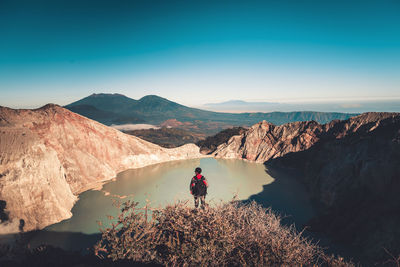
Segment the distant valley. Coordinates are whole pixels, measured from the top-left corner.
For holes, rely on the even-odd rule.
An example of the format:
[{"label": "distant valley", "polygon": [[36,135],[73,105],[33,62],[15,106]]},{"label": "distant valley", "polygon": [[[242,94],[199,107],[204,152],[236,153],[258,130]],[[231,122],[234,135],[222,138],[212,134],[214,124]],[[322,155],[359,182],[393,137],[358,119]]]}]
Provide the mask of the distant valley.
[{"label": "distant valley", "polygon": [[132,135],[136,136],[145,140],[159,145],[163,147],[169,148],[178,147],[190,143],[196,143],[204,139],[205,135],[201,133],[194,133],[184,129],[176,128],[171,128],[163,127],[159,129],[145,129],[129,130],[125,130],[122,132]]},{"label": "distant valley", "polygon": [[153,143],[166,147],[176,147],[185,144],[198,142],[223,130],[238,127],[248,127],[260,121],[264,120],[277,125],[295,121],[309,121],[313,120],[321,123],[325,123],[337,119],[341,120],[346,119],[357,114],[339,113],[330,113],[309,111],[295,112],[276,112],[264,113],[260,112],[254,113],[230,113],[216,112],[193,108],[185,106],[155,95],[148,95],[138,100],[132,99],[120,94],[93,94],[64,107],[79,114],[120,130],[126,133],[137,136]]},{"label": "distant valley", "polygon": [[338,112],[359,113],[375,111],[394,112],[400,112],[400,101],[397,97],[393,99],[389,99],[359,100],[356,99],[343,101],[326,99],[323,101],[313,100],[315,101],[301,101],[301,100],[289,102],[251,102],[240,100],[234,100],[217,103],[208,103],[199,107],[209,110],[221,112],[269,112],[274,111],[287,112],[303,110],[309,110],[327,112]]},{"label": "distant valley", "polygon": [[245,113],[226,113],[209,111],[185,106],[154,95],[148,95],[138,100],[132,99],[120,94],[93,94],[89,96],[65,106],[67,109],[107,125],[118,124],[126,124],[143,123],[183,129],[188,131],[206,136],[215,134],[224,129],[236,126],[250,126],[257,122],[265,120],[271,123],[278,125],[295,121],[309,121],[313,120],[321,123],[325,123],[336,119],[343,120],[358,114],[338,113],[331,113],[308,111],[295,112]]}]

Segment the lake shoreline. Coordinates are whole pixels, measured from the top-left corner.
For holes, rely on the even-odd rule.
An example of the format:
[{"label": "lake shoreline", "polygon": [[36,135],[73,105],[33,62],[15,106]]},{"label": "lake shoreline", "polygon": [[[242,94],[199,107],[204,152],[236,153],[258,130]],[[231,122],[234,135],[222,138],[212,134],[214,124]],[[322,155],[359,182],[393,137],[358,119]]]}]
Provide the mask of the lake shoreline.
[{"label": "lake shoreline", "polygon": [[[135,198],[135,201],[144,202],[146,189],[141,187],[149,186],[155,191],[146,196],[155,197],[154,207],[161,203],[172,203],[176,200],[187,201],[189,206],[193,205],[193,200],[188,191],[189,180],[195,167],[202,166],[204,174],[210,182],[210,192],[206,199],[208,203],[218,203],[232,200],[235,188],[239,188],[239,201],[244,203],[253,200],[255,195],[265,192],[265,188],[272,187],[274,192],[277,187],[281,190],[289,191],[288,195],[296,196],[297,186],[288,186],[277,179],[270,179],[264,165],[248,161],[233,159],[216,159],[209,156],[196,159],[174,161],[151,165],[142,168],[130,169],[119,173],[117,177],[104,183],[101,190],[89,190],[81,194],[72,211],[73,215],[71,218],[49,226],[42,230],[26,233],[32,246],[46,244],[67,249],[73,249],[80,245],[79,238],[83,240],[91,240],[93,236],[99,235],[96,220],[106,220],[106,215],[115,215],[109,209],[112,205],[110,197],[124,201],[132,198],[129,194],[141,196],[141,200]],[[279,198],[286,196],[284,191],[276,194],[267,194],[267,198],[273,203],[272,210],[276,212],[275,203],[281,202],[285,205],[296,205],[303,200],[290,199],[280,201]],[[94,226],[85,226],[78,220],[79,216],[83,216]],[[225,188],[230,178],[235,185],[229,188]],[[224,189],[226,193],[216,192],[217,188]],[[159,197],[169,194],[167,201]],[[180,182],[175,186],[172,179]],[[97,205],[99,212],[92,211]],[[160,174],[168,174],[164,179]],[[93,204],[87,201],[93,198]],[[291,210],[296,210],[296,207],[291,207]],[[254,185],[250,186],[253,182],[258,181]],[[123,196],[122,200],[116,196]],[[183,191],[175,189],[180,187]],[[91,245],[95,243],[93,239]]]}]

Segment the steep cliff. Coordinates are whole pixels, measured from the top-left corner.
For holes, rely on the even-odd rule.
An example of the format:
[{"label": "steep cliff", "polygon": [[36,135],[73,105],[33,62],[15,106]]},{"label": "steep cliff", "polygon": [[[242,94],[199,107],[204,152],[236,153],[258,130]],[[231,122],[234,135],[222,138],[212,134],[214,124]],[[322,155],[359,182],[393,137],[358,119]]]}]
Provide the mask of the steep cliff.
[{"label": "steep cliff", "polygon": [[137,168],[152,164],[173,160],[201,157],[198,146],[191,144],[172,149],[165,149],[136,137],[124,134],[116,130],[81,116],[56,105],[49,104],[39,109],[33,110],[16,110],[0,106],[0,200],[5,201],[6,208],[11,222],[1,224],[0,233],[15,232],[21,219],[25,222],[25,230],[37,229],[70,217],[72,207],[77,199],[77,195],[86,190],[97,187],[103,182],[116,176],[118,172],[130,168]]},{"label": "steep cliff", "polygon": [[295,152],[304,150],[310,147],[319,140],[318,134],[322,132],[324,127],[316,122],[312,121],[306,122],[295,122],[277,126],[265,121],[253,125],[249,130],[238,136],[234,136],[226,143],[220,145],[214,153],[215,157],[219,158],[234,158],[245,159],[262,163],[272,158],[278,157],[290,152]]},{"label": "steep cliff", "polygon": [[335,120],[322,125],[314,121],[297,122],[289,123],[277,126],[265,121],[256,124],[240,135],[234,136],[227,142],[219,146],[213,155],[218,158],[232,158],[245,159],[262,163],[274,158],[281,157],[289,153],[303,151],[308,149],[321,140],[329,140],[338,139],[361,130],[367,130],[372,131],[377,128],[382,120],[389,118],[398,118],[398,113],[365,113],[363,114],[343,121]]},{"label": "steep cliff", "polygon": [[[340,122],[335,124],[321,140],[309,149],[301,152],[287,154],[282,157],[267,161],[267,168],[278,167],[291,168],[300,173],[303,181],[309,189],[310,195],[319,208],[319,215],[310,222],[311,229],[328,235],[335,243],[347,245],[350,255],[369,265],[375,262],[379,265],[390,257],[386,250],[395,255],[400,255],[400,193],[400,115],[378,114],[366,114],[350,120],[352,122]],[[340,133],[338,138],[331,139],[331,134]]]},{"label": "steep cliff", "polygon": [[400,193],[400,134],[400,113],[366,113],[343,121],[334,121],[323,125],[313,122],[301,122],[275,126],[265,122],[256,124],[244,134],[232,137],[227,144],[220,145],[215,153],[217,157],[241,158],[265,163],[268,169],[279,167],[294,170],[308,189],[313,200],[319,211],[319,215],[310,222],[312,229],[326,234],[339,244],[345,244],[349,246],[351,254],[366,263],[384,262],[389,257],[384,248],[396,255],[400,254]]}]

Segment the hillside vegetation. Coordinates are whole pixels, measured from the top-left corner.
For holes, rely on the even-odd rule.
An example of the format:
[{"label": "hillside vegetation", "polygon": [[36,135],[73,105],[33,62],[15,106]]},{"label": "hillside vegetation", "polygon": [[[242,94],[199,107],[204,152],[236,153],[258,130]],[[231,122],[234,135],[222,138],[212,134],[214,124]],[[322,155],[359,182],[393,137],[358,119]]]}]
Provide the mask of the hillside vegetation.
[{"label": "hillside vegetation", "polygon": [[102,238],[95,247],[95,253],[100,257],[109,258],[116,261],[129,259],[136,262],[155,263],[170,266],[306,266],[316,265],[333,266],[352,266],[352,264],[345,262],[340,258],[328,256],[317,246],[297,232],[294,227],[287,227],[280,224],[280,218],[269,209],[263,208],[254,202],[245,205],[234,202],[222,204],[202,210],[193,210],[183,203],[179,203],[155,210],[149,216],[148,209],[142,210],[137,209],[137,203],[130,201],[116,205],[121,211],[117,219],[110,217],[113,222],[112,227],[102,229]]},{"label": "hillside vegetation", "polygon": [[186,130],[175,128],[171,128],[163,127],[160,129],[142,129],[138,130],[124,131],[125,133],[136,136],[152,143],[157,144],[163,147],[170,148],[181,146],[185,144],[194,143],[198,142],[200,140],[204,139],[204,134],[197,134]]},{"label": "hillside vegetation", "polygon": [[228,142],[231,137],[235,135],[239,135],[245,132],[246,130],[245,128],[241,127],[232,127],[234,128],[230,128],[223,130],[215,135],[211,136],[208,136],[205,140],[201,140],[196,143],[200,148],[200,152],[204,154],[209,154],[215,151],[220,144]]},{"label": "hillside vegetation", "polygon": [[125,133],[136,136],[152,143],[157,144],[163,147],[170,148],[181,146],[185,144],[194,143],[200,147],[200,152],[203,154],[209,154],[216,150],[219,144],[225,143],[234,135],[238,135],[244,132],[246,129],[242,127],[236,127],[225,129],[215,135],[209,136],[206,139],[204,134],[197,133],[190,131],[178,128],[171,128],[163,127],[159,129],[146,129],[123,131]]}]

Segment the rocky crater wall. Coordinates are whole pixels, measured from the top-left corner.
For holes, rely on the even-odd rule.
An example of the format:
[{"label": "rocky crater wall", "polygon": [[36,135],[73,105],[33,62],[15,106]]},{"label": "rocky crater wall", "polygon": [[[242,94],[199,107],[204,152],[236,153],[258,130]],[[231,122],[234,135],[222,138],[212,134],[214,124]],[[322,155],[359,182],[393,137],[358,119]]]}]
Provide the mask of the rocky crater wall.
[{"label": "rocky crater wall", "polygon": [[383,262],[389,258],[383,247],[395,255],[400,255],[400,193],[400,113],[365,113],[343,121],[334,121],[322,125],[315,122],[297,122],[276,126],[265,121],[254,125],[245,133],[232,137],[227,143],[220,145],[214,153],[216,157],[244,159],[264,163],[268,169],[277,168],[295,171],[307,188],[312,199],[318,210],[318,215],[310,223],[312,230],[326,234],[339,244],[347,244],[357,258],[367,264]]},{"label": "rocky crater wall", "polygon": [[46,226],[71,217],[71,210],[79,194],[84,191],[101,186],[103,182],[115,177],[117,173],[130,168],[137,168],[168,161],[202,157],[197,146],[192,144],[172,149],[166,149],[133,136],[127,135],[119,131],[74,113],[57,105],[49,104],[39,109],[33,110],[16,110],[0,106],[0,200],[5,201],[6,205],[5,210],[8,214],[9,220],[0,224],[0,234],[9,233],[18,231],[19,221],[24,220],[24,230],[40,229]]}]

